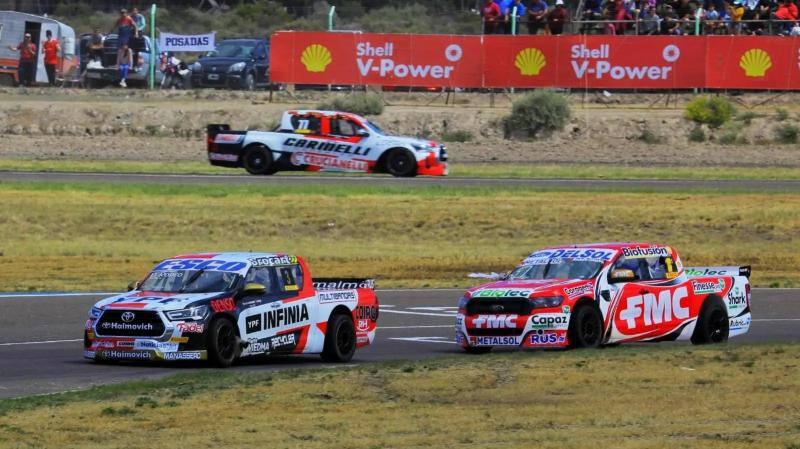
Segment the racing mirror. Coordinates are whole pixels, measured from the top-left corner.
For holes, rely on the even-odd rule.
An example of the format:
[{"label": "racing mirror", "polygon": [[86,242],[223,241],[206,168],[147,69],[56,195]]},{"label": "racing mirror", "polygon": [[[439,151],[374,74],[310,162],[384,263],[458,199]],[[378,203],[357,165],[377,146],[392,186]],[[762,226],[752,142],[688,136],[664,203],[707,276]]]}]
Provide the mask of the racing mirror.
[{"label": "racing mirror", "polygon": [[262,284],[256,283],[247,283],[243,290],[243,295],[251,295],[264,294],[266,291],[266,286]]},{"label": "racing mirror", "polygon": [[633,270],[627,269],[615,269],[611,271],[609,278],[609,282],[612,283],[630,282],[636,280],[636,276]]},{"label": "racing mirror", "polygon": [[127,286],[127,291],[130,291],[138,289],[140,284],[138,281],[131,281]]},{"label": "racing mirror", "polygon": [[370,136],[370,133],[362,129],[361,129],[356,132],[356,135],[359,137],[365,138]]}]

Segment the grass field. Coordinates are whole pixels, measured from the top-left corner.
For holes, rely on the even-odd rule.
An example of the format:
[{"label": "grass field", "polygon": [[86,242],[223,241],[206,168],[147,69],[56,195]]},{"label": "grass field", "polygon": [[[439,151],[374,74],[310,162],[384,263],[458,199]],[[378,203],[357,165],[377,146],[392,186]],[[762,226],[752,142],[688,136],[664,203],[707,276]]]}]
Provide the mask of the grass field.
[{"label": "grass field", "polygon": [[724,193],[581,191],[538,190],[522,188],[376,187],[345,187],[315,186],[284,188],[277,186],[214,186],[0,183],[0,291],[116,290],[145,274],[157,261],[175,254],[213,250],[287,251],[305,256],[316,275],[377,277],[379,287],[428,287],[465,286],[475,284],[465,276],[473,271],[501,271],[509,269],[531,251],[542,246],[597,241],[657,241],[677,247],[687,266],[753,264],[753,283],[757,286],[799,286],[800,195],[773,193]]},{"label": "grass field", "polygon": [[[520,178],[543,179],[555,178],[570,179],[652,179],[699,180],[800,180],[800,168],[786,167],[638,167],[614,165],[593,165],[483,163],[453,163],[451,167],[451,176],[457,177],[496,178]],[[0,171],[67,172],[157,173],[198,174],[246,174],[243,169],[234,170],[212,166],[204,161],[155,162],[107,160],[37,160],[0,158]],[[277,175],[298,175],[321,176],[317,173],[293,172],[284,172]]]},{"label": "grass field", "polygon": [[800,378],[797,374],[800,351],[797,345],[733,345],[704,347],[682,345],[644,346],[579,351],[506,353],[483,356],[454,356],[432,360],[273,373],[207,371],[176,376],[162,381],[143,381],[95,388],[88,391],[0,401],[0,447],[47,448],[167,447],[178,441],[187,447],[278,448],[512,448],[650,448],[797,449],[800,445]]}]

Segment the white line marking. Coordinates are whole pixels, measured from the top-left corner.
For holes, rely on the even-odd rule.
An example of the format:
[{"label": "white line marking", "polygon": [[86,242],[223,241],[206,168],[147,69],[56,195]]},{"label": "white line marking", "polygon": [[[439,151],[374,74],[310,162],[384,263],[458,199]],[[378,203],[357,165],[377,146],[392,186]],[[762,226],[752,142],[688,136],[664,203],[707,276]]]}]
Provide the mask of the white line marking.
[{"label": "white line marking", "polygon": [[39,341],[20,342],[0,343],[0,346],[5,346],[26,345],[47,344],[83,341],[83,339],[68,339],[66,340],[61,340]]},{"label": "white line marking", "polygon": [[427,292],[448,291],[455,291],[464,292],[469,288],[419,288],[417,289],[376,289],[375,292]]},{"label": "white line marking", "polygon": [[754,319],[751,321],[763,322],[782,321],[800,321],[800,318],[784,318],[782,319]]},{"label": "white line marking", "polygon": [[0,298],[19,298],[42,297],[66,297],[89,296],[105,296],[118,295],[124,292],[84,292],[82,293],[14,293],[0,294]]},{"label": "white line marking", "polygon": [[447,337],[399,337],[397,338],[388,338],[391,340],[410,341],[414,342],[435,343],[454,344],[458,344],[454,341],[446,340]]},{"label": "white line marking", "polygon": [[454,328],[454,325],[421,325],[419,326],[378,326],[377,328],[378,330],[395,329],[406,329],[429,328]]},{"label": "white line marking", "polygon": [[429,307],[409,307],[408,310],[417,310],[433,312],[444,312],[457,311],[459,307],[455,306],[445,306],[437,307],[431,306]]},{"label": "white line marking", "polygon": [[406,314],[424,316],[429,316],[444,317],[453,318],[458,314],[437,314],[433,313],[413,312],[409,311],[389,310],[380,310],[380,313],[385,313]]}]

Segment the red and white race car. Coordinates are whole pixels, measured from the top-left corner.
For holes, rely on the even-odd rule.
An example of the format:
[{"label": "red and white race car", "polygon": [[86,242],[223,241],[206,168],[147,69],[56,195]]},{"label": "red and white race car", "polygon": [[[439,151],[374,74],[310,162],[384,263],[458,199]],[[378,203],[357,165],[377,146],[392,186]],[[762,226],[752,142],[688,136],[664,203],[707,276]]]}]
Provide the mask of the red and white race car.
[{"label": "red and white race car", "polygon": [[280,171],[337,171],[379,173],[388,173],[398,177],[412,177],[418,175],[444,176],[448,174],[447,153],[445,146],[433,141],[415,138],[389,135],[376,125],[363,117],[350,113],[333,111],[300,110],[284,112],[280,125],[274,131],[233,131],[228,124],[207,125],[207,149],[209,162],[213,165],[234,168],[243,167],[252,175],[270,175]]},{"label": "red and white race car", "polygon": [[725,342],[729,337],[746,333],[751,323],[749,267],[710,267],[684,268],[675,249],[668,246],[640,243],[606,243],[550,248],[534,252],[501,280],[469,289],[459,301],[455,328],[457,342],[469,353],[487,352],[494,346],[542,348],[563,347],[589,347],[626,342],[688,340],[696,344]]}]

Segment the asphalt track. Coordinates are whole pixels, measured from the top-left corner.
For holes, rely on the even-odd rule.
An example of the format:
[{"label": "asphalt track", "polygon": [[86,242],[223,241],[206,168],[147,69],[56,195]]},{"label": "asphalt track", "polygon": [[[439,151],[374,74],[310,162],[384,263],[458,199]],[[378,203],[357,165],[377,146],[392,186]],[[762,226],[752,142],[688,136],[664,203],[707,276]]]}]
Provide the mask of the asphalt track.
[{"label": "asphalt track", "polygon": [[[82,333],[87,311],[91,305],[106,294],[0,294],[0,397],[12,397],[85,388],[92,385],[138,379],[156,378],[180,372],[210,369],[201,364],[165,365],[129,364],[101,365],[82,359]],[[455,289],[428,289],[424,290],[378,290],[378,296],[382,307],[375,344],[356,353],[353,364],[398,360],[416,360],[448,354],[458,354],[462,352],[453,342],[453,324],[457,299],[462,291]],[[752,307],[754,319],[749,334],[731,339],[730,344],[749,342],[800,342],[800,289],[753,289]],[[291,356],[264,359],[230,368],[234,370],[279,370],[293,368],[314,368],[323,366],[318,356]],[[681,342],[659,344],[689,344]]]},{"label": "asphalt track", "polygon": [[351,176],[307,175],[253,176],[243,174],[217,175],[165,174],[94,173],[42,172],[20,172],[6,171],[0,173],[0,182],[93,182],[138,184],[269,185],[293,186],[304,185],[349,185],[383,187],[389,186],[412,187],[437,186],[462,187],[515,187],[581,189],[622,189],[645,190],[727,190],[800,192],[800,181],[785,180],[781,181],[759,180],[618,180],[596,179],[538,179],[504,178],[428,177],[406,178],[395,178],[388,176]]}]

